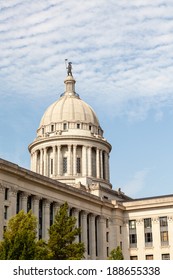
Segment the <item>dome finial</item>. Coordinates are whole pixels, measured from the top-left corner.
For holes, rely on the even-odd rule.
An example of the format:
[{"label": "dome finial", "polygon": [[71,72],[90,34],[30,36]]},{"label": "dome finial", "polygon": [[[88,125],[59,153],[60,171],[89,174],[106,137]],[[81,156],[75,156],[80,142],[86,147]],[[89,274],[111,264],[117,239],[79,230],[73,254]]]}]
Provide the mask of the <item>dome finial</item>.
[{"label": "dome finial", "polygon": [[[68,62],[68,60],[69,59],[65,59],[65,63],[67,71],[67,75],[70,76],[72,76],[72,62]],[[68,66],[67,64],[68,63]]]}]

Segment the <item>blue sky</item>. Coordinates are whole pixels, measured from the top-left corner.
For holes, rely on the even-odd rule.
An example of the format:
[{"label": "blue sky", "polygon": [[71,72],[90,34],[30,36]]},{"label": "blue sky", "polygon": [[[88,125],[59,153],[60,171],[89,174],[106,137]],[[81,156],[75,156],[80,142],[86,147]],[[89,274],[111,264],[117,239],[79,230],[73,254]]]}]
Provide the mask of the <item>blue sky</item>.
[{"label": "blue sky", "polygon": [[120,187],[125,193],[134,197],[155,196],[173,193],[173,31],[173,0],[123,0],[119,1],[111,0],[77,0],[64,1],[60,0],[24,0],[9,0],[0,2],[0,157],[18,164],[23,167],[30,168],[30,157],[27,147],[34,139],[41,118],[46,108],[57,99],[64,90],[64,79],[66,75],[64,60],[67,58],[73,62],[73,73],[76,80],[76,90],[82,99],[91,105],[96,112],[107,139],[112,145],[112,150],[110,160],[111,183],[115,189]]}]

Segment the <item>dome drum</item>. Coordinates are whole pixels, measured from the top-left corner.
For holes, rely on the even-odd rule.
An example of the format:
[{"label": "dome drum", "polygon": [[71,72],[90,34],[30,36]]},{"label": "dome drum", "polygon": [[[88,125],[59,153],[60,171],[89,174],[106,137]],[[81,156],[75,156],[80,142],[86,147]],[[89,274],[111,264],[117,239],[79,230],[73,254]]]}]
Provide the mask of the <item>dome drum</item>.
[{"label": "dome drum", "polygon": [[76,134],[90,136],[97,135],[101,137],[103,136],[103,131],[101,128],[101,127],[96,126],[91,123],[86,123],[78,121],[73,122],[63,121],[64,122],[54,123],[53,122],[48,125],[42,126],[37,130],[37,137],[45,137],[50,136],[68,134],[66,133],[72,134]]}]

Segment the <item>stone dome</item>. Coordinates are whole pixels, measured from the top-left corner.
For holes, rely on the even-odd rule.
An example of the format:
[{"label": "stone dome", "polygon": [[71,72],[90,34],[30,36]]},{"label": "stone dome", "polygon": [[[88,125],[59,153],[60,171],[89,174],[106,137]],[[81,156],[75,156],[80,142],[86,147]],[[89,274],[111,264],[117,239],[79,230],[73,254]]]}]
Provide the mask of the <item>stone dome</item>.
[{"label": "stone dome", "polygon": [[65,121],[68,122],[79,122],[89,124],[91,124],[95,126],[99,126],[99,122],[95,113],[91,107],[77,96],[76,94],[74,95],[68,95],[64,94],[61,98],[48,107],[43,116],[40,123],[40,127],[48,125],[52,123],[60,123]]},{"label": "stone dome", "polygon": [[45,133],[51,134],[51,133],[56,131],[58,133],[63,131],[63,132],[72,134],[75,133],[74,129],[79,129],[84,131],[84,130],[91,134],[92,133],[95,135],[103,136],[103,132],[101,128],[97,117],[94,111],[88,104],[81,100],[79,96],[75,91],[75,80],[72,75],[68,75],[64,82],[66,86],[65,91],[60,97],[60,98],[48,107],[43,116],[40,123],[39,127],[37,131],[37,136],[45,135]]}]

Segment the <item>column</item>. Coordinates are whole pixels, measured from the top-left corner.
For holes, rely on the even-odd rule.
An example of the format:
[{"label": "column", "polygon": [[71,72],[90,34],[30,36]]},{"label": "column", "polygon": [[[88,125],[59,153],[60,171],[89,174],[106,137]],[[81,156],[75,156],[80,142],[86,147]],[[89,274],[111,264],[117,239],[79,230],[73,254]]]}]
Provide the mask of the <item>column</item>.
[{"label": "column", "polygon": [[[78,209],[74,208],[76,209],[73,209],[72,214],[76,219],[76,227],[79,228],[79,213]],[[75,242],[78,243],[79,241],[79,235],[77,235],[75,239]]]},{"label": "column", "polygon": [[101,169],[101,173],[100,176],[102,180],[103,178],[103,152],[101,149],[100,154],[100,163]]},{"label": "column", "polygon": [[90,147],[88,147],[88,176],[92,176],[92,148]]},{"label": "column", "polygon": [[100,178],[100,152],[98,148],[97,147],[96,154],[96,174],[97,178]]},{"label": "column", "polygon": [[57,157],[56,146],[53,146],[53,176],[56,176],[56,161]]},{"label": "column", "polygon": [[53,220],[54,220],[56,215],[60,208],[60,204],[58,202],[54,202],[53,207]]},{"label": "column", "polygon": [[76,163],[76,153],[77,145],[73,145],[73,175],[76,175],[77,174]]},{"label": "column", "polygon": [[90,217],[90,246],[91,258],[92,260],[96,259],[96,245],[95,241],[96,243],[95,236],[95,215],[91,214]]},{"label": "column", "polygon": [[40,149],[40,174],[43,174],[43,149]]},{"label": "column", "polygon": [[33,172],[33,152],[31,152],[31,157],[30,168]]},{"label": "column", "polygon": [[49,237],[48,230],[50,227],[50,201],[46,200],[43,200],[43,239],[45,239],[47,241]]},{"label": "column", "polygon": [[21,209],[23,209],[26,214],[27,212],[27,202],[28,194],[24,192],[22,193],[21,194]]},{"label": "column", "polygon": [[108,153],[106,152],[104,153],[105,157],[105,164],[104,162],[105,166],[105,178],[108,182],[109,180],[109,166]]},{"label": "column", "polygon": [[4,202],[5,188],[1,183],[0,186],[0,218],[1,216],[0,221],[0,240],[2,240],[3,236],[4,220]]},{"label": "column", "polygon": [[47,176],[47,148],[44,148],[44,176]]},{"label": "column", "polygon": [[34,171],[37,172],[37,151],[35,151],[34,154]]},{"label": "column", "polygon": [[87,245],[88,247],[87,240],[87,213],[83,211],[82,212],[81,228],[81,240],[84,244],[85,248],[85,252],[84,254],[86,260],[87,258]]},{"label": "column", "polygon": [[99,259],[102,260],[106,259],[107,258],[106,247],[106,218],[102,216],[100,216],[98,226],[99,231],[98,240],[98,247]]},{"label": "column", "polygon": [[86,146],[83,146],[82,149],[82,176],[86,176],[87,174],[87,153],[86,155],[87,149],[86,151]]},{"label": "column", "polygon": [[61,153],[61,147],[59,144],[57,147],[57,174],[60,175],[61,175],[61,168],[62,164]]},{"label": "column", "polygon": [[36,216],[37,220],[37,238],[39,238],[39,201],[41,198],[37,196],[34,196],[32,202],[32,210],[34,215]]},{"label": "column", "polygon": [[68,146],[68,157],[67,162],[68,160],[67,165],[67,175],[72,175],[72,162],[71,151],[71,147],[73,146],[69,145]]},{"label": "column", "polygon": [[9,192],[9,199],[10,203],[9,210],[9,218],[11,218],[11,217],[16,215],[16,211],[17,199],[17,189],[13,187],[12,186]]},{"label": "column", "polygon": [[110,177],[109,164],[109,154],[107,154],[108,162],[107,163],[107,167],[108,177],[108,181],[110,181]]},{"label": "column", "polygon": [[[153,217],[152,220],[152,225],[153,241],[153,248],[158,248],[158,245],[160,248],[161,244],[160,233],[160,228],[159,217]],[[154,258],[157,260],[160,260],[161,258],[160,254],[158,250],[153,251],[155,252]]]}]

